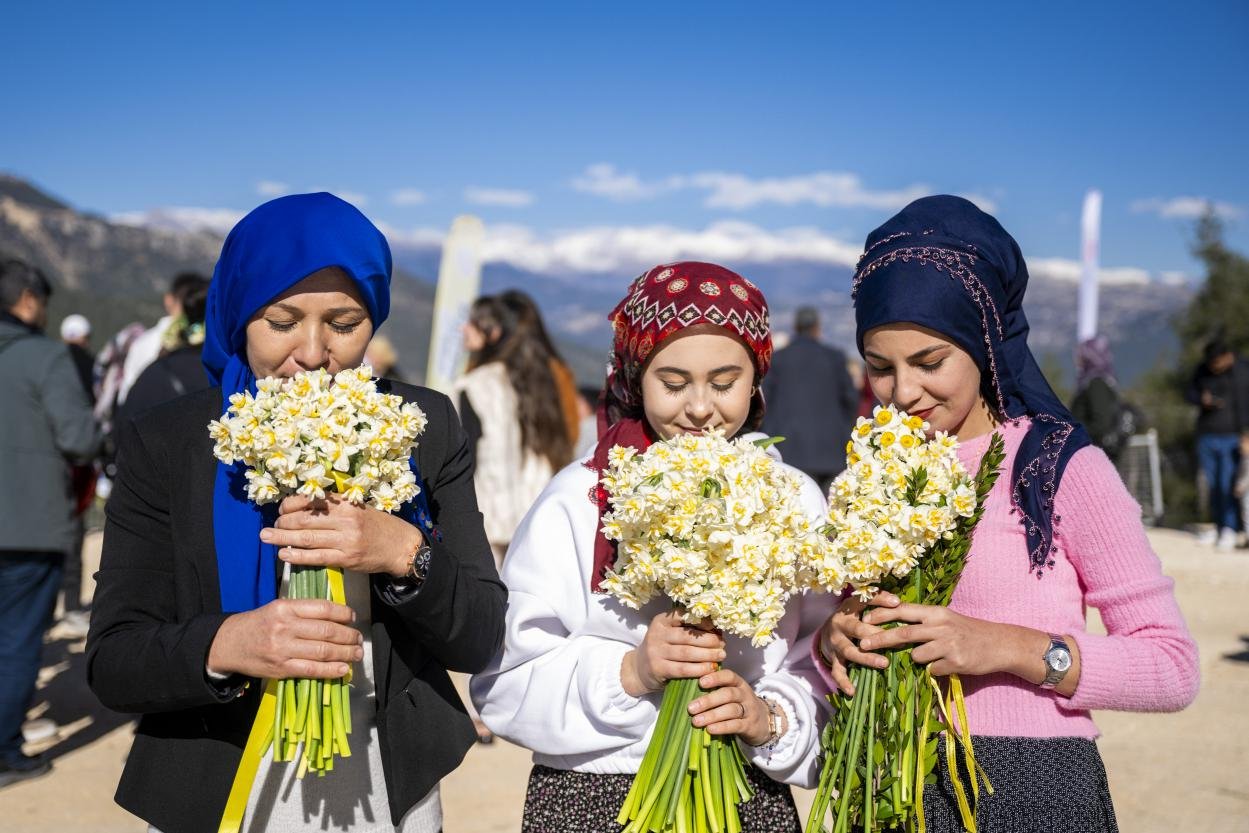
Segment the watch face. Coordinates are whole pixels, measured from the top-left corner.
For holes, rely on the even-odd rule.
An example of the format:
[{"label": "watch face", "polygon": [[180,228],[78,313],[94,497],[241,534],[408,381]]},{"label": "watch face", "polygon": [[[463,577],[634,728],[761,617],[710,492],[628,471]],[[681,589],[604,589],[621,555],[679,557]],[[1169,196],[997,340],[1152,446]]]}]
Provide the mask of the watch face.
[{"label": "watch face", "polygon": [[1055,647],[1047,652],[1045,659],[1048,666],[1055,671],[1060,672],[1066,672],[1071,666],[1072,658],[1069,651],[1060,647]]}]

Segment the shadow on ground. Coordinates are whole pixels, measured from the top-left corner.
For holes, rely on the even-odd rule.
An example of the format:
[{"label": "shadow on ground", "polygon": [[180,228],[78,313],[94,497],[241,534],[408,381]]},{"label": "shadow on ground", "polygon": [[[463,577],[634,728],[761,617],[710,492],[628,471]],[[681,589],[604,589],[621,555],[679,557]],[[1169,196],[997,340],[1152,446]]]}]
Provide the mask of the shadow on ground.
[{"label": "shadow on ground", "polygon": [[1235,662],[1249,663],[1249,636],[1243,635],[1239,637],[1242,644],[1241,650],[1231,653],[1225,654],[1224,659]]},{"label": "shadow on ground", "polygon": [[34,744],[35,749],[54,759],[86,746],[133,720],[131,716],[111,711],[102,705],[88,687],[85,675],[85,639],[56,638],[56,630],[52,629],[44,644],[42,663],[32,716],[50,719],[56,723],[59,730],[56,737]]}]

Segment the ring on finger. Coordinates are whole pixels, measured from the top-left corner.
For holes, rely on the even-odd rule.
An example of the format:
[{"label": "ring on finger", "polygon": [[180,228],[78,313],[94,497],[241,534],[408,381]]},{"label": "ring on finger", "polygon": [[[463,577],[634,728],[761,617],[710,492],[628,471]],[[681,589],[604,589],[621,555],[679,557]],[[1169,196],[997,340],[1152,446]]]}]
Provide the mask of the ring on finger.
[{"label": "ring on finger", "polygon": [[741,711],[740,719],[744,719],[746,716],[746,711],[744,703],[738,700],[738,704]]}]

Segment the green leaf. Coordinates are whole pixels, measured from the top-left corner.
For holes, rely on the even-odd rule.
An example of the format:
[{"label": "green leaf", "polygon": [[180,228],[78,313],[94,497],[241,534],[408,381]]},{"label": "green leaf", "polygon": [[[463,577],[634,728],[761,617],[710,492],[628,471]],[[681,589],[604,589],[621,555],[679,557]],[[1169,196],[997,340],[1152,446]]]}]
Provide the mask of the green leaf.
[{"label": "green leaf", "polygon": [[786,441],[786,437],[782,436],[775,436],[771,437],[763,438],[753,441],[753,444],[762,449],[766,449],[778,443]]}]

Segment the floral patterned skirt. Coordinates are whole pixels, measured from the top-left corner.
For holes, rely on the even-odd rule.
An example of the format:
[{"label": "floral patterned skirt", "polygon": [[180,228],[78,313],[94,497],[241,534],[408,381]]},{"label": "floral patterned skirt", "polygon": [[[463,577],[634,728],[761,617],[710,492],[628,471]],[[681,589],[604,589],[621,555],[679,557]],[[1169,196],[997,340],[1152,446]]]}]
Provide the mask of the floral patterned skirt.
[{"label": "floral patterned skirt", "polygon": [[[977,760],[994,787],[993,796],[981,791],[976,824],[983,833],[1117,833],[1117,825],[1104,766],[1094,741],[1081,738],[1039,738],[976,736],[972,738]],[[940,776],[938,786],[925,789],[924,802],[928,833],[962,833],[963,829],[944,756],[945,739],[941,737],[938,761]],[[957,758],[960,771],[964,773],[964,785],[968,784],[960,753]]]},{"label": "floral patterned skirt", "polygon": [[[598,774],[556,769],[535,764],[529,779],[521,833],[618,833],[622,829],[615,819],[635,777],[631,774]],[[738,807],[744,833],[800,833],[801,827],[789,786],[772,780],[755,767],[746,767],[746,774],[755,791],[754,798]]]}]

